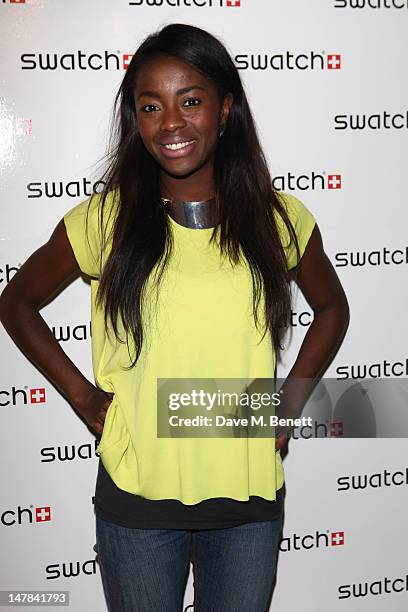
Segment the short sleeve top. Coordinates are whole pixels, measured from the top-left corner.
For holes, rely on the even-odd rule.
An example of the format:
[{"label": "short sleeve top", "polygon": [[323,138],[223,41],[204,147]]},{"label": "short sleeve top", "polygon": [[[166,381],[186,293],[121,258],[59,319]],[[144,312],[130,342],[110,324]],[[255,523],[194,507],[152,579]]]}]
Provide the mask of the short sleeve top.
[{"label": "short sleeve top", "polygon": [[[108,409],[101,440],[97,451],[108,474],[119,488],[151,500],[172,499],[191,505],[207,499],[222,497],[245,501],[254,495],[275,501],[277,492],[284,484],[284,475],[280,452],[275,451],[275,438],[157,437],[157,379],[237,379],[274,378],[276,358],[269,334],[262,334],[254,324],[252,308],[252,280],[247,266],[231,264],[222,258],[215,242],[208,242],[214,228],[199,230],[182,226],[169,217],[174,245],[158,294],[148,288],[146,295],[147,306],[146,333],[141,354],[135,366],[128,370],[129,355],[127,346],[105,332],[102,311],[96,307],[96,296],[101,270],[109,253],[109,247],[100,255],[100,233],[98,227],[100,195],[77,205],[65,214],[64,219],[68,237],[81,271],[91,277],[92,358],[95,380],[101,388],[114,393],[113,400]],[[279,194],[294,226],[302,256],[315,225],[315,217],[299,199],[290,194]],[[288,268],[293,268],[298,263],[296,251],[280,218],[277,223],[286,254]],[[109,226],[117,209],[117,199],[110,193],[105,204]]]}]

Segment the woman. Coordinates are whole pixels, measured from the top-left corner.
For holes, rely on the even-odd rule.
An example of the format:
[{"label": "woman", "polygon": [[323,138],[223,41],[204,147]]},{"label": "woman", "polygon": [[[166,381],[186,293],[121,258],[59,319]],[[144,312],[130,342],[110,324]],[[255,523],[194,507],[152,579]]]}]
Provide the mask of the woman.
[{"label": "woman", "polygon": [[[285,430],[275,437],[185,436],[158,434],[157,393],[160,385],[179,379],[217,381],[224,379],[274,379],[277,355],[290,313],[290,280],[295,279],[315,314],[285,385],[287,414],[298,417],[302,401],[292,381],[320,378],[337,352],[348,324],[348,304],[337,275],[324,252],[320,232],[312,214],[296,197],[274,191],[238,72],[222,43],[203,30],[174,23],[147,38],[134,55],[115,99],[117,131],[113,136],[103,192],[69,210],[58,224],[48,242],[30,256],[3,293],[0,304],[2,322],[16,343],[71,403],[88,425],[102,436],[97,451],[100,456],[96,493],[96,546],[109,610],[180,611],[190,559],[194,569],[194,611],[264,611],[270,598],[282,519],[284,478],[280,450],[286,442]],[[79,271],[91,277],[93,363],[96,385],[91,384],[66,356],[38,312],[42,304]]]}]

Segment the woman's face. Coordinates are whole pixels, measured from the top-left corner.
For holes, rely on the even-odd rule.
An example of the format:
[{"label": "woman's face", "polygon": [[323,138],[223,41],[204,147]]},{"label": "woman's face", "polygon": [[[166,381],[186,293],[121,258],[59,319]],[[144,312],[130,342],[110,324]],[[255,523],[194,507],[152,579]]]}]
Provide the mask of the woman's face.
[{"label": "woman's face", "polygon": [[228,96],[221,102],[215,85],[185,62],[174,57],[164,56],[148,62],[140,71],[135,90],[136,113],[139,132],[145,147],[166,173],[177,178],[187,177],[204,169],[212,169],[213,157],[218,143],[220,128],[226,123],[233,97]]}]

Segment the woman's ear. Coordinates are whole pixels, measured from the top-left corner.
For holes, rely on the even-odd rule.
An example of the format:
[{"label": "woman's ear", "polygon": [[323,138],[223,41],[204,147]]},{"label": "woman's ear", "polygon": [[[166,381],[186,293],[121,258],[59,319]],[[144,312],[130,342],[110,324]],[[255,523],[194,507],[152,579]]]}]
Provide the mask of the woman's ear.
[{"label": "woman's ear", "polygon": [[228,93],[224,98],[222,105],[220,116],[220,137],[225,130],[230,110],[233,103],[233,97],[231,93]]}]

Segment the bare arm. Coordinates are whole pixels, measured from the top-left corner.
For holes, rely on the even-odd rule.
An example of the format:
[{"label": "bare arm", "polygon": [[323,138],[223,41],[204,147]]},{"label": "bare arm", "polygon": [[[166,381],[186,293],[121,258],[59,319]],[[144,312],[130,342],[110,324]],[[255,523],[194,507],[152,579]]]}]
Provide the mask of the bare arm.
[{"label": "bare arm", "polygon": [[[306,334],[296,359],[281,389],[285,398],[280,416],[298,417],[314,385],[323,375],[335,356],[341,344],[349,324],[349,308],[347,299],[342,286],[334,268],[324,251],[320,230],[316,224],[304,253],[298,264],[296,281],[304,296],[314,313],[314,319]],[[285,442],[281,438],[279,448]]]},{"label": "bare arm", "polygon": [[294,364],[288,375],[300,378],[320,378],[331,363],[341,344],[349,323],[349,307],[345,293],[336,272],[324,250],[320,230],[316,224],[303,255],[298,265],[297,283],[314,314],[314,319],[306,334]]},{"label": "bare arm", "polygon": [[22,266],[4,290],[0,298],[0,319],[6,330],[16,344],[25,355],[54,385],[68,400],[90,426],[101,433],[108,402],[108,393],[98,389],[86,379],[80,371],[64,352],[48,326],[38,311],[56,294],[59,289],[71,281],[79,274],[79,267],[67,236],[64,221],[60,220],[48,242],[35,251]]}]

